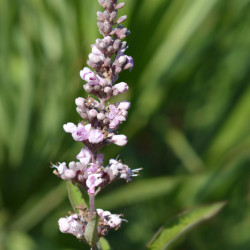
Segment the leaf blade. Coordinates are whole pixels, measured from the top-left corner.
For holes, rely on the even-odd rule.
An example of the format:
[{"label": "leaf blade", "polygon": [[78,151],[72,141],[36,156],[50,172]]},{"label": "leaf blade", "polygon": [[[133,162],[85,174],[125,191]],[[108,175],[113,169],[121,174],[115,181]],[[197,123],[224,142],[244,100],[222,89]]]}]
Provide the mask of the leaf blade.
[{"label": "leaf blade", "polygon": [[162,249],[167,249],[169,245],[181,235],[189,230],[193,227],[201,222],[209,219],[215,215],[225,206],[226,202],[219,202],[214,204],[210,205],[203,206],[195,209],[190,210],[181,214],[165,224],[156,234],[147,246],[147,250]]},{"label": "leaf blade", "polygon": [[73,185],[71,181],[68,181],[67,184],[68,197],[72,207],[74,210],[81,205],[81,206],[88,207],[88,206],[85,200],[81,191],[77,186]]},{"label": "leaf blade", "polygon": [[85,230],[85,234],[84,234],[87,241],[92,247],[95,246],[99,239],[97,230],[97,226],[99,221],[99,216],[95,213],[92,217],[90,221],[88,223]]}]

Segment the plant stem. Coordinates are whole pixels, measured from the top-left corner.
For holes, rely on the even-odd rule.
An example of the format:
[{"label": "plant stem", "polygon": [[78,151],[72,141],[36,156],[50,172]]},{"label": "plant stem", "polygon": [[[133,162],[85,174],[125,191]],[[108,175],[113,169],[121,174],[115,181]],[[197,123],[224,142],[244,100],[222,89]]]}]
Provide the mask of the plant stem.
[{"label": "plant stem", "polygon": [[90,212],[90,216],[91,218],[94,214],[95,210],[95,195],[93,194],[89,194],[89,204]]}]

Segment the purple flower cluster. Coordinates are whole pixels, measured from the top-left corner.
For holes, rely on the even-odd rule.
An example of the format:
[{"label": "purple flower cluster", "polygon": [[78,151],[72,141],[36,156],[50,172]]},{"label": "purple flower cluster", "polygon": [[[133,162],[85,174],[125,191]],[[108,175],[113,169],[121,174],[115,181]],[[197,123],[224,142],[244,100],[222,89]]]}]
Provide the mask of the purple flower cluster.
[{"label": "purple flower cluster", "polygon": [[[85,219],[89,217],[89,216],[90,215],[82,210],[80,214],[70,214],[72,215],[66,217],[60,218],[58,222],[60,231],[64,233],[72,234],[78,238],[79,239],[83,239],[84,237],[86,227],[88,223],[89,222]],[[98,224],[98,228],[97,232],[99,237],[104,236],[111,230],[109,229],[113,229],[117,230],[121,225],[122,221],[126,221],[127,220],[121,218],[121,215],[117,214],[111,214],[109,211],[105,211],[101,209],[96,209],[96,211],[100,219]]]},{"label": "purple flower cluster", "polygon": [[[87,63],[90,68],[84,67],[80,72],[81,79],[85,81],[83,88],[90,95],[86,98],[79,97],[75,99],[76,110],[83,120],[76,124],[70,122],[62,126],[66,133],[70,133],[75,141],[81,142],[85,145],[76,157],[78,161],[72,161],[67,166],[65,162],[52,165],[55,174],[63,180],[70,181],[80,189],[86,191],[89,196],[89,208],[82,209],[77,213],[58,220],[60,232],[72,234],[83,241],[87,241],[85,234],[85,228],[96,213],[100,217],[97,228],[98,236],[105,235],[111,229],[118,229],[124,220],[120,216],[101,209],[95,209],[94,200],[96,195],[105,187],[112,182],[118,179],[124,179],[128,182],[131,181],[133,176],[137,176],[140,169],[131,169],[119,160],[110,159],[108,164],[104,166],[104,155],[97,152],[103,147],[112,143],[122,147],[127,144],[127,136],[118,133],[119,125],[126,120],[130,106],[130,102],[124,101],[111,104],[107,102],[110,98],[127,92],[129,88],[127,83],[123,82],[116,83],[119,77],[119,73],[127,69],[132,70],[134,65],[133,58],[124,53],[128,47],[126,41],[122,41],[130,32],[121,23],[126,20],[126,16],[117,17],[118,10],[123,7],[126,3],[117,3],[117,0],[98,0],[104,11],[97,14],[99,32],[103,35],[103,39],[97,39],[95,43],[91,46],[92,49],[89,55]],[[91,245],[94,243],[87,242]]]},{"label": "purple flower cluster", "polygon": [[57,169],[54,172],[57,176],[64,180],[72,181],[73,183],[77,185],[90,194],[96,194],[108,184],[118,179],[124,179],[128,182],[131,181],[133,176],[137,176],[140,169],[134,169],[132,170],[126,165],[121,162],[114,159],[110,159],[109,163],[106,167],[103,165],[104,155],[102,154],[97,154],[95,162],[92,162],[93,154],[86,146],[81,151],[77,156],[78,162],[70,161],[68,168],[65,162],[55,165],[51,166]]}]

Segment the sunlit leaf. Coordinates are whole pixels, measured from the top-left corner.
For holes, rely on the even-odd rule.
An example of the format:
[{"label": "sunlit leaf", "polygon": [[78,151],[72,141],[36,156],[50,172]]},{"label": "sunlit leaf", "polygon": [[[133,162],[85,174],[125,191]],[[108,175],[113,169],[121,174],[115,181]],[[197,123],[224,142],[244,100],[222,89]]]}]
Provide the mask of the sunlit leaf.
[{"label": "sunlit leaf", "polygon": [[83,195],[79,188],[77,186],[73,185],[71,181],[67,181],[67,187],[69,200],[73,209],[75,209],[81,205],[82,206],[86,207],[88,206],[84,198],[83,199]]},{"label": "sunlit leaf", "polygon": [[111,248],[109,244],[109,243],[106,238],[102,237],[101,237],[98,243],[100,244],[101,250],[111,250]]},{"label": "sunlit leaf", "polygon": [[87,241],[90,245],[91,246],[95,246],[99,239],[97,229],[98,222],[99,220],[99,216],[95,213],[92,217],[90,221],[88,223],[85,230],[85,234],[84,235]]},{"label": "sunlit leaf", "polygon": [[215,204],[203,206],[183,213],[172,220],[168,222],[161,228],[159,230],[148,245],[147,244],[147,249],[151,250],[155,249],[160,250],[167,249],[173,241],[178,239],[179,236],[193,228],[197,224],[209,219],[215,215],[225,206],[225,202],[221,202]]}]

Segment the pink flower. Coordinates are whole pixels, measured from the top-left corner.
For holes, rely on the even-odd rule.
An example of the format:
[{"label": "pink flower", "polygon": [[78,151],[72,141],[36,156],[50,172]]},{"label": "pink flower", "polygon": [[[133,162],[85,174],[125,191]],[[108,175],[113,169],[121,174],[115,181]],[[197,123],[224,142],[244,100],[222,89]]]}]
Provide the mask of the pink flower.
[{"label": "pink flower", "polygon": [[88,139],[90,143],[97,144],[103,141],[104,137],[100,130],[96,129],[94,130],[92,130],[89,135]]},{"label": "pink flower", "polygon": [[116,105],[109,105],[108,109],[109,108],[108,118],[112,120],[118,115],[119,111],[115,106]]},{"label": "pink flower", "polygon": [[132,70],[134,66],[134,62],[132,57],[131,56],[127,56],[126,54],[127,60],[127,64],[129,64],[130,71],[131,73],[131,69]]},{"label": "pink flower", "polygon": [[111,228],[115,228],[120,227],[120,226],[122,222],[123,221],[127,221],[125,220],[120,218],[121,215],[116,214],[112,214],[108,211],[105,211],[101,209],[96,209],[97,212],[100,218],[104,220]]},{"label": "pink flower", "polygon": [[69,122],[69,123],[63,125],[63,130],[64,128],[65,132],[70,133],[72,133],[76,130],[77,126],[73,123]]},{"label": "pink flower", "polygon": [[65,162],[61,163],[59,163],[59,166],[53,165],[52,167],[56,168],[57,170],[58,175],[61,179],[66,180],[71,180],[75,178],[76,176],[76,171],[72,169],[68,169]]},{"label": "pink flower", "polygon": [[86,183],[87,187],[89,188],[88,193],[93,194],[95,191],[95,187],[96,187],[101,184],[103,180],[101,178],[102,174],[100,173],[96,174],[92,174],[88,176]]},{"label": "pink flower", "polygon": [[90,167],[88,167],[86,171],[89,175],[92,174],[96,174],[97,173],[99,169],[99,165],[94,163],[92,163],[91,162]]},{"label": "pink flower", "polygon": [[116,119],[113,119],[109,125],[109,126],[111,129],[115,129],[120,123],[120,121],[119,120],[115,118]]},{"label": "pink flower", "polygon": [[74,214],[70,216],[65,218],[60,218],[58,221],[59,226],[59,230],[63,233],[67,233],[72,234],[78,238],[79,239],[81,239],[84,235],[84,234],[86,223],[83,218],[78,218],[78,214]]},{"label": "pink flower", "polygon": [[119,146],[123,146],[126,145],[127,141],[127,137],[124,135],[113,135],[111,139],[111,141],[115,144]]},{"label": "pink flower", "polygon": [[83,70],[80,71],[80,75],[82,79],[86,81],[87,83],[91,85],[95,85],[99,84],[99,80],[96,76],[95,73],[92,72],[88,67],[84,67]]},{"label": "pink flower", "polygon": [[124,101],[123,101],[119,103],[118,108],[119,109],[124,110],[128,110],[130,107],[130,102]]},{"label": "pink flower", "polygon": [[83,141],[88,139],[89,135],[89,126],[87,125],[85,126],[81,123],[79,123],[75,130],[72,133],[72,138],[73,136],[74,140],[79,141]]},{"label": "pink flower", "polygon": [[83,107],[85,104],[85,99],[81,97],[79,97],[75,99],[75,102],[76,106]]},{"label": "pink flower", "polygon": [[114,95],[122,94],[128,91],[129,87],[128,86],[125,82],[120,82],[122,83],[115,84],[112,88]]},{"label": "pink flower", "polygon": [[86,165],[88,165],[89,164],[91,160],[93,155],[91,151],[86,147],[84,148],[82,148],[80,152],[76,157],[80,162]]}]

